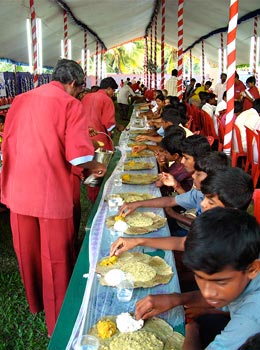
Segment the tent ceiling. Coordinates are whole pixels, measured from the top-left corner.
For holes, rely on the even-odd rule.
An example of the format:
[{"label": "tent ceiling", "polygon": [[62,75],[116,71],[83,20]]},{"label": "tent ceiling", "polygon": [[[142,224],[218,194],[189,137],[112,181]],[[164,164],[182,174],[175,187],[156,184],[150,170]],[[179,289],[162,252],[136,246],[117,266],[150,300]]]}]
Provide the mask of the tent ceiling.
[{"label": "tent ceiling", "polygon": [[[67,5],[75,17],[81,22],[87,25],[102,41],[108,49],[137,38],[143,37],[154,10],[155,0],[66,0],[62,2]],[[10,59],[15,61],[28,63],[26,28],[26,18],[30,18],[29,0],[0,0],[1,12],[0,30],[1,34],[1,57]],[[229,0],[184,0],[184,50],[191,45],[199,38],[219,28],[227,27],[229,15]],[[60,56],[60,41],[63,37],[63,10],[56,0],[35,0],[36,15],[42,19],[43,42],[43,66],[54,66]],[[237,64],[249,63],[250,38],[253,34],[253,18],[240,24],[237,33]],[[177,46],[177,0],[166,0],[166,25],[165,42],[175,47]],[[83,29],[76,24],[70,16],[68,22],[68,29],[69,37],[72,41],[72,59],[80,60],[84,40]],[[220,33],[205,40],[205,53],[208,61],[217,63],[218,55],[217,51],[220,46]],[[259,8],[259,0],[245,0],[239,2],[239,18]],[[96,40],[91,33],[88,37],[88,46],[91,53],[95,53],[96,45]],[[198,58],[201,54],[201,44],[197,44],[192,51]],[[161,36],[161,7],[158,16],[158,41]]]}]

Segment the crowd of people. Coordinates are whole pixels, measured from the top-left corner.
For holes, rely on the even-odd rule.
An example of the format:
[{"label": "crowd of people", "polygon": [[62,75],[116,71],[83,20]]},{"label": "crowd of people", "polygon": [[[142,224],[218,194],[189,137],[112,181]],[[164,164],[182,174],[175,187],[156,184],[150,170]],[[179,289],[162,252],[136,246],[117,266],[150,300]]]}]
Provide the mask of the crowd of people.
[{"label": "crowd of people", "polygon": [[[259,338],[260,316],[260,230],[255,218],[247,212],[254,190],[252,177],[239,167],[231,167],[230,160],[225,153],[215,150],[208,138],[192,127],[189,111],[191,105],[206,112],[214,120],[219,119],[224,126],[226,107],[226,73],[221,74],[219,83],[212,87],[211,80],[197,86],[195,78],[190,80],[181,99],[177,95],[177,69],[173,70],[164,90],[147,90],[139,79],[121,81],[120,88],[112,77],[102,79],[99,86],[93,86],[91,90],[84,89],[84,72],[75,61],[62,59],[56,65],[50,83],[16,97],[1,128],[3,138],[2,149],[4,160],[1,178],[1,200],[9,209],[14,246],[31,313],[36,313],[44,309],[49,337],[53,331],[77,256],[77,235],[80,218],[80,183],[82,178],[91,175],[103,178],[107,167],[93,159],[96,148],[113,151],[112,132],[115,128],[122,132],[125,127],[116,121],[115,110],[116,104],[122,121],[130,121],[130,107],[133,102],[140,117],[145,118],[151,129],[150,134],[137,136],[132,150],[137,153],[149,148],[153,152],[158,162],[159,176],[155,186],[160,188],[162,197],[122,204],[119,214],[122,218],[141,207],[164,208],[171,234],[165,238],[120,238],[113,243],[110,249],[111,256],[118,255],[139,245],[174,251],[181,289],[181,293],[174,293],[166,295],[149,295],[137,302],[135,312],[135,319],[147,319],[180,305],[186,309],[186,333],[183,350],[247,349],[246,344],[255,344]],[[254,76],[248,78],[245,87],[236,72],[235,89],[235,108],[234,123],[240,128],[243,147],[246,147],[245,125],[254,130],[260,130],[260,97]],[[90,201],[95,202],[99,188],[87,187]],[[117,90],[117,104],[113,99]]]}]

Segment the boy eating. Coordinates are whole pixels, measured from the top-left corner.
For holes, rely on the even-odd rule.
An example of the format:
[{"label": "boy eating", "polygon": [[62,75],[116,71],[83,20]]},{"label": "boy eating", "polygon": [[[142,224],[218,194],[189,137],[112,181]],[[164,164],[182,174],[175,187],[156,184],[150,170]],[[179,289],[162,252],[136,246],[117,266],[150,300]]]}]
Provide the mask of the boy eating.
[{"label": "boy eating", "polygon": [[185,243],[184,262],[194,273],[200,291],[194,291],[181,294],[177,293],[162,295],[150,295],[138,301],[136,305],[135,316],[137,320],[150,318],[174,307],[182,305],[188,307],[210,307],[219,309],[224,307],[230,314],[230,320],[220,334],[218,334],[210,344],[205,346],[201,344],[199,325],[194,321],[186,325],[186,335],[183,350],[219,350],[223,349],[236,350],[249,337],[259,331],[260,325],[260,262],[259,258],[260,250],[260,230],[255,218],[243,211],[231,208],[222,208],[218,207],[205,212],[194,221]]}]

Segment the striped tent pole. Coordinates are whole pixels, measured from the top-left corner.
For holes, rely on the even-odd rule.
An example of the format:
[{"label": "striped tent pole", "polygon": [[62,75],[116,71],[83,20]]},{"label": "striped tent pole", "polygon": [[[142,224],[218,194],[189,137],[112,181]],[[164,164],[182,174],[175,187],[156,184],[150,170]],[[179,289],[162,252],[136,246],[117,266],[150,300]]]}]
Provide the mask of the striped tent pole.
[{"label": "striped tent pole", "polygon": [[257,32],[258,22],[258,18],[256,15],[254,18],[254,38],[253,55],[253,73],[255,77],[256,81],[256,86],[258,86],[258,79],[257,64],[258,66],[257,57]]},{"label": "striped tent pole", "polygon": [[96,67],[95,78],[95,82],[97,86],[98,84],[98,40],[96,40],[96,65],[95,69]]},{"label": "striped tent pole", "polygon": [[34,88],[38,87],[39,83],[38,76],[38,68],[37,49],[37,43],[36,24],[36,14],[34,4],[34,0],[30,0],[30,5],[31,23],[32,38],[33,54],[33,64]]},{"label": "striped tent pole", "polygon": [[153,27],[151,23],[150,34],[150,89],[152,88],[153,72]]},{"label": "striped tent pole", "polygon": [[202,48],[202,61],[201,65],[202,73],[201,71],[202,80],[202,84],[206,83],[205,82],[205,53],[204,40],[202,40],[201,45],[202,45],[201,50]]},{"label": "striped tent pole", "polygon": [[190,69],[189,67],[190,73],[190,82],[193,76],[193,60],[192,55],[192,51],[190,48],[189,53],[189,63]]},{"label": "striped tent pole", "polygon": [[158,16],[157,9],[155,14],[154,31],[154,75],[155,89],[157,89],[157,24]]},{"label": "striped tent pole", "polygon": [[85,79],[87,79],[87,73],[88,75],[87,68],[87,32],[88,31],[84,30],[84,66],[83,64],[84,69]]},{"label": "striped tent pole", "polygon": [[161,83],[160,85],[161,89],[164,89],[165,77],[165,58],[164,54],[165,44],[165,17],[166,5],[165,0],[162,0],[162,14],[161,33]]},{"label": "striped tent pole", "polygon": [[148,86],[148,48],[147,35],[145,35],[144,40],[145,41],[144,44],[144,83],[147,88]]},{"label": "striped tent pole", "polygon": [[64,23],[64,56],[67,60],[68,58],[68,24],[67,13],[64,9],[63,15]]},{"label": "striped tent pole", "polygon": [[229,19],[228,31],[227,40],[227,64],[228,68],[227,73],[227,104],[226,121],[224,137],[224,143],[223,150],[227,155],[231,155],[232,137],[233,122],[234,110],[234,83],[236,67],[236,34],[237,30],[238,8],[238,0],[230,0]]},{"label": "striped tent pole", "polygon": [[220,69],[221,73],[224,72],[225,68],[224,67],[224,35],[225,34],[221,33],[221,65]]},{"label": "striped tent pole", "polygon": [[183,10],[184,0],[178,0],[178,74],[177,91],[177,95],[181,100],[182,96],[183,74]]}]

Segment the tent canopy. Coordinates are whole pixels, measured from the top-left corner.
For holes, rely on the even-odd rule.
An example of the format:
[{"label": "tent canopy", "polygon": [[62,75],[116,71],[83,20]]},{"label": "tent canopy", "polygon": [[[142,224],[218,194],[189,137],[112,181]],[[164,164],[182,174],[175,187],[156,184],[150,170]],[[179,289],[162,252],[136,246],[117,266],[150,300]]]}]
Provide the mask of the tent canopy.
[{"label": "tent canopy", "polygon": [[[161,38],[161,2],[157,0],[68,0],[64,1],[56,0],[34,0],[36,16],[42,19],[43,47],[43,66],[54,66],[60,57],[60,42],[64,35],[63,30],[63,7],[69,11],[68,20],[68,35],[72,42],[72,58],[80,61],[81,51],[84,46],[84,28],[89,28],[88,41],[88,48],[91,54],[95,54],[97,38],[107,50],[129,41],[144,37],[156,7],[159,6],[157,26],[158,36],[158,42]],[[184,0],[184,50],[194,45],[195,41],[199,41],[192,49],[192,53],[197,57],[201,56],[201,42],[198,40],[212,32],[217,32],[223,28],[225,45],[229,15],[229,0]],[[0,0],[1,12],[0,28],[1,32],[1,58],[7,58],[17,62],[23,62],[28,64],[28,57],[26,27],[26,19],[30,17],[30,11],[29,0]],[[238,25],[237,36],[237,64],[249,63],[250,45],[250,39],[253,34],[254,15],[260,14],[259,0],[239,1],[239,11],[238,18],[244,20]],[[166,0],[166,22],[165,43],[177,48],[177,14],[178,0]],[[218,33],[205,39],[205,54],[209,62],[218,63],[218,50],[220,46],[220,34]]]}]

